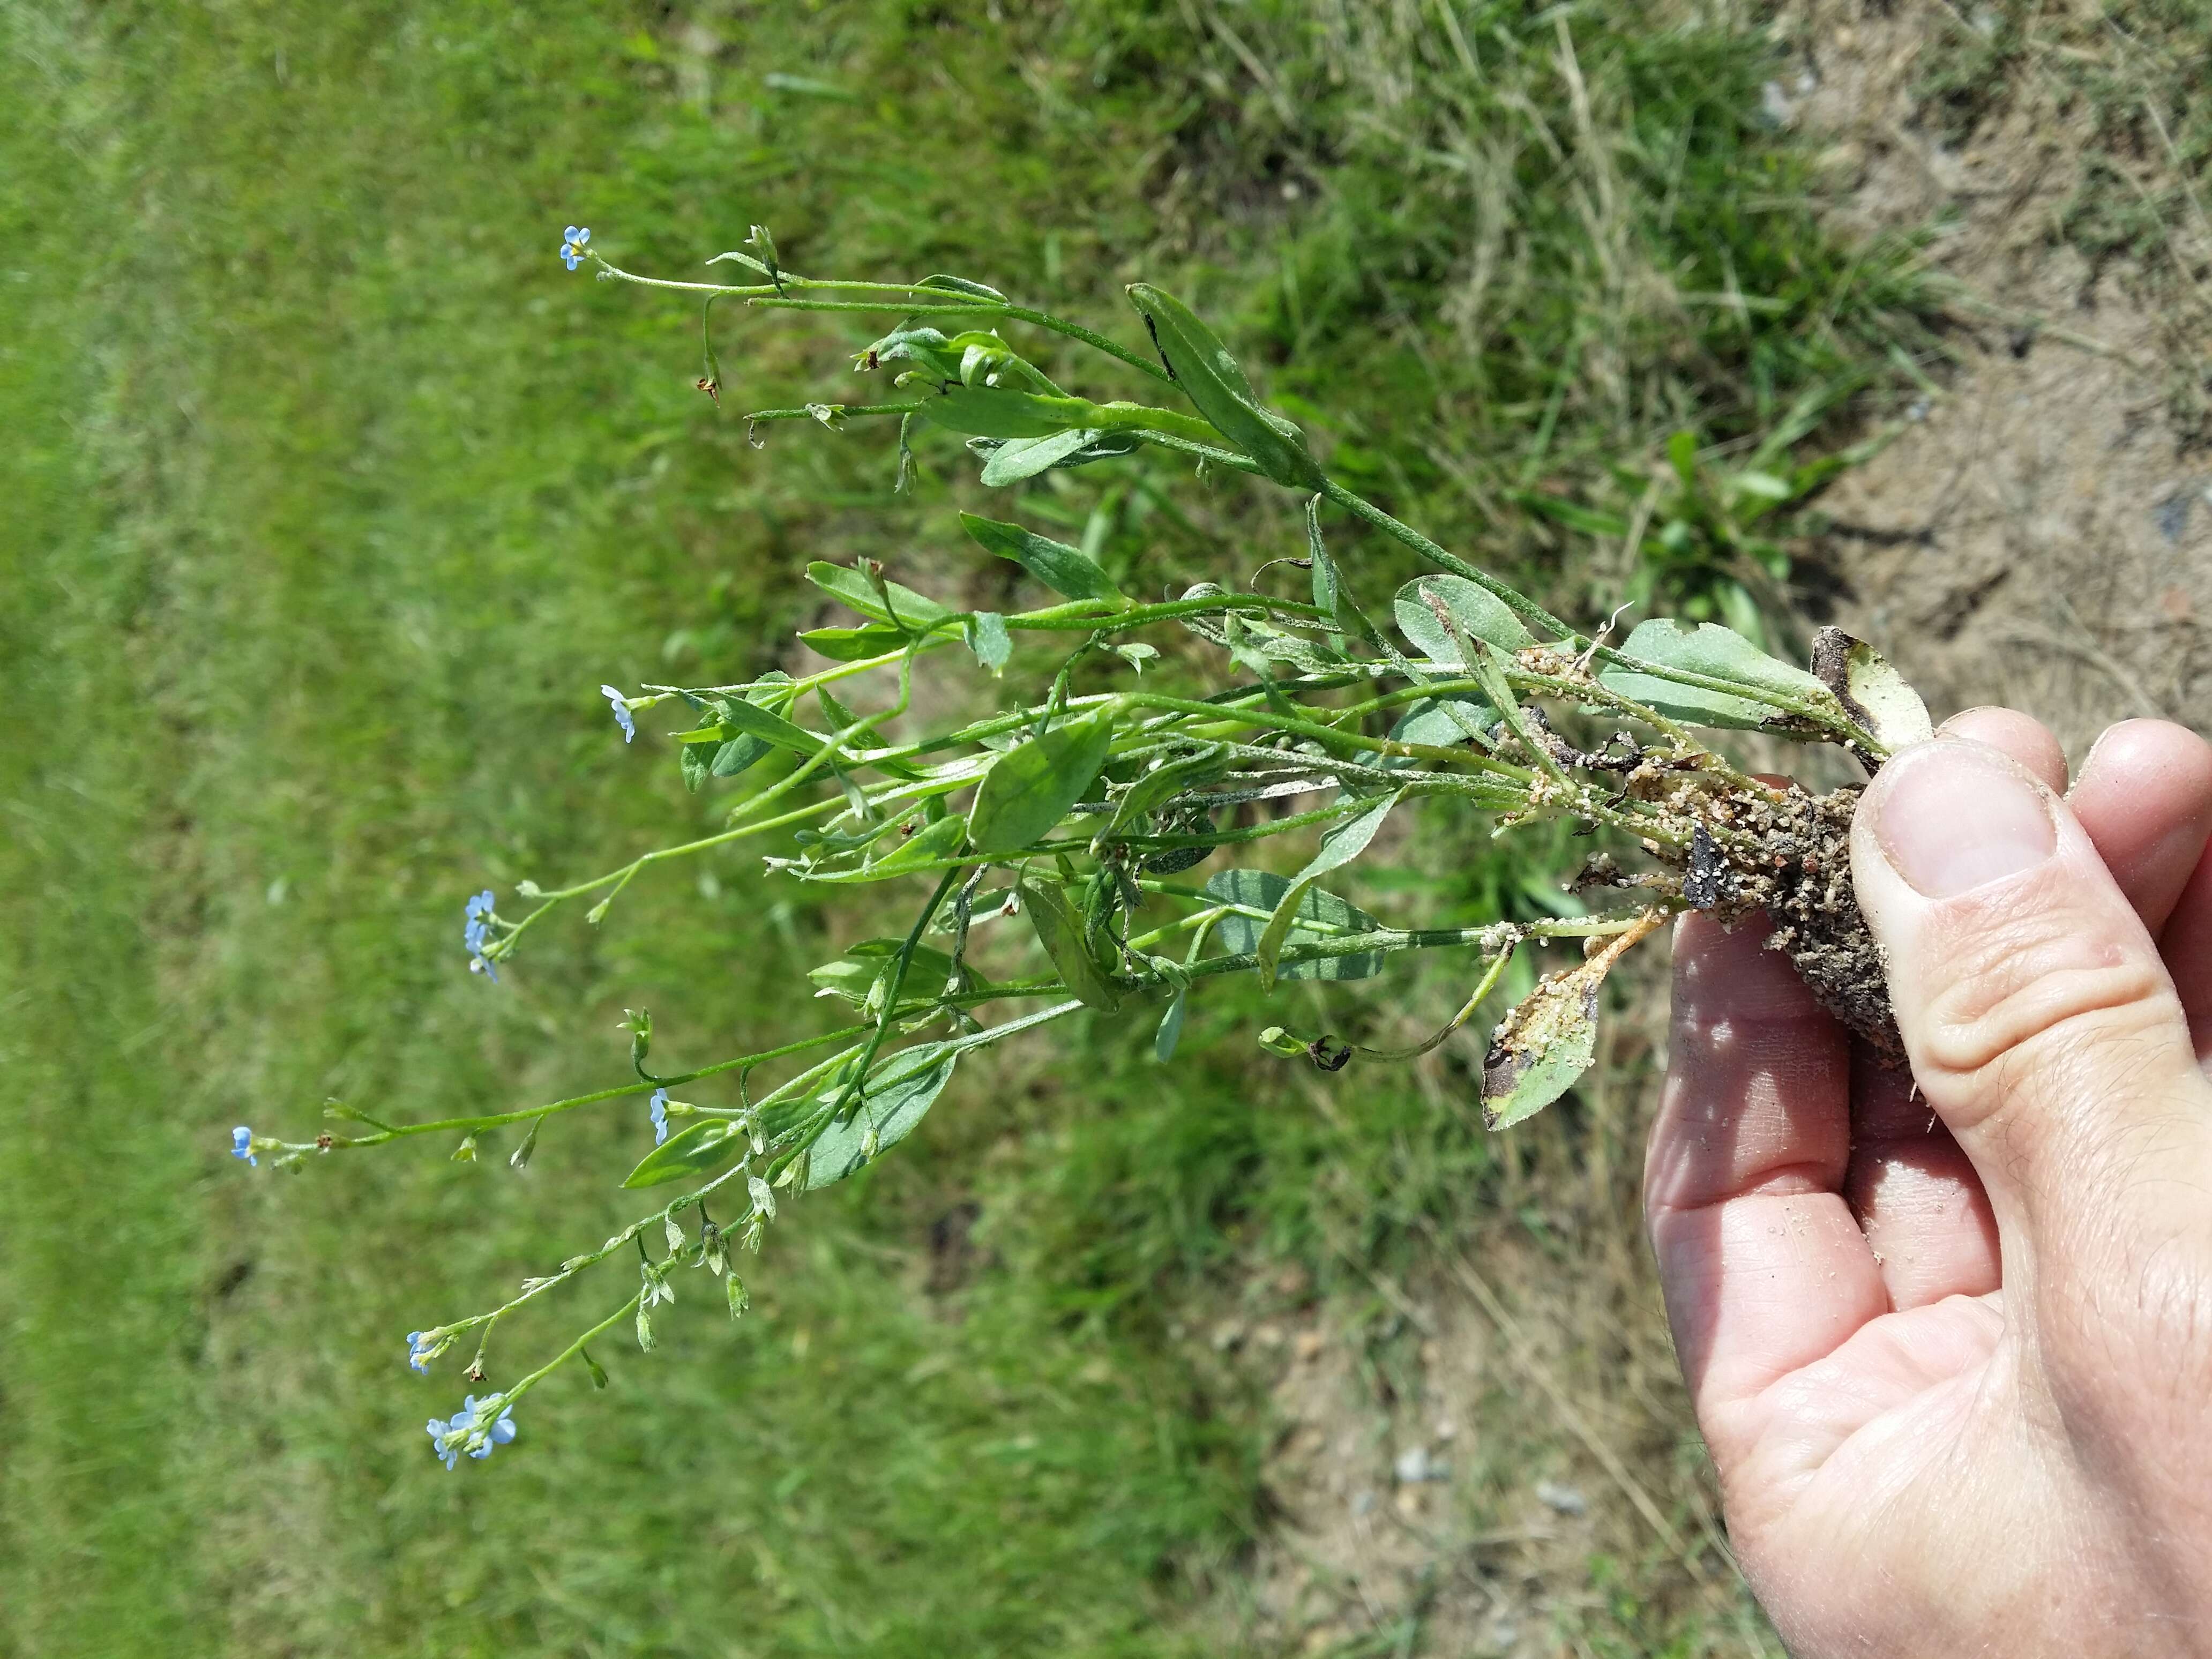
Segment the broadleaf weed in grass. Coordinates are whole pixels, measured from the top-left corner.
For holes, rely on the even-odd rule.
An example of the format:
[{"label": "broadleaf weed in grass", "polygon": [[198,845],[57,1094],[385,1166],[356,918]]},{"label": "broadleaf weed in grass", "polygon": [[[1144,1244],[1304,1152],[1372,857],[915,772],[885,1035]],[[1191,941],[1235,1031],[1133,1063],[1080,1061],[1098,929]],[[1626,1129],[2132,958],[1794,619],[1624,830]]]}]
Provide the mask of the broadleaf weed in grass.
[{"label": "broadleaf weed in grass", "polygon": [[[545,919],[580,899],[595,927],[635,878],[660,864],[748,841],[765,844],[768,877],[828,889],[922,880],[929,894],[897,934],[868,946],[872,977],[840,957],[811,976],[857,1002],[858,1021],[683,1071],[653,1071],[651,1018],[626,1018],[636,1081],[533,1108],[289,1142],[240,1130],[240,1145],[295,1171],[308,1156],[454,1133],[471,1158],[480,1134],[650,1092],[655,1140],[624,1185],[696,1184],[487,1310],[409,1336],[415,1368],[471,1337],[475,1382],[500,1322],[635,1246],[641,1288],[517,1382],[429,1431],[448,1468],[514,1436],[512,1409],[591,1341],[628,1321],[647,1352],[677,1267],[730,1273],[727,1234],[757,1252],[780,1201],[845,1180],[915,1130],[966,1057],[1070,1016],[1144,1002],[1177,1009],[1223,976],[1360,981],[1406,952],[1468,952],[1469,993],[1451,1023],[1405,1054],[1279,1024],[1260,1033],[1261,1048],[1331,1072],[1420,1054],[1474,1016],[1528,945],[1578,939],[1585,962],[1534,979],[1494,1030],[1480,1086],[1486,1121],[1507,1129],[1553,1103],[1593,1064],[1603,982],[1615,961],[1677,911],[1766,912],[1817,994],[1878,1047],[1897,1048],[1871,939],[1834,880],[1855,792],[1816,798],[1740,772],[1692,728],[1747,729],[1844,749],[1870,770],[1925,719],[1910,690],[1863,643],[1826,629],[1809,672],[1776,659],[1717,623],[1643,622],[1622,646],[1577,627],[1335,480],[1204,322],[1170,295],[1139,283],[1129,294],[1158,359],[967,279],[807,278],[770,252],[743,260],[766,281],[722,284],[638,276],[570,232],[561,257],[606,279],[763,310],[878,315],[892,327],[854,356],[890,395],[834,406],[844,416],[920,416],[1000,476],[1007,444],[1071,440],[1008,482],[1017,491],[1038,471],[1125,464],[1140,447],[1211,474],[1254,474],[1303,501],[1303,550],[1152,602],[1131,599],[1085,552],[1012,524],[963,514],[970,537],[1051,591],[1049,603],[991,616],[1044,653],[1015,696],[981,617],[897,581],[872,557],[807,573],[861,625],[802,635],[831,665],[715,685],[604,686],[628,748],[639,714],[664,709],[687,791],[720,774],[738,779],[725,825],[563,888],[527,884],[507,915],[488,891],[466,903],[468,966],[492,982]],[[1632,896],[1601,910],[1387,924],[1330,890],[1404,806],[1415,818],[1431,802],[1494,819],[1493,836],[1541,823],[1608,837],[1572,884]],[[1333,527],[1377,530],[1439,570],[1390,596],[1395,638],[1371,620],[1382,597],[1327,548]],[[1000,979],[969,971],[976,896],[988,882],[1041,949]],[[966,718],[915,718],[916,680],[961,674],[963,661],[988,676],[997,712]],[[1309,828],[1320,841],[1297,875],[1193,866]],[[1018,326],[1087,349],[1063,391],[997,331]],[[1693,445],[1674,445],[1683,513],[1731,526],[1701,492]],[[1227,656],[1211,673],[1134,636],[1180,630]],[[1316,602],[1274,593],[1261,578],[1285,562],[1322,572]],[[1774,506],[1791,486],[1747,471],[1720,498]],[[744,414],[750,428],[829,421],[811,404]],[[1134,398],[1089,386],[1145,375]]]}]

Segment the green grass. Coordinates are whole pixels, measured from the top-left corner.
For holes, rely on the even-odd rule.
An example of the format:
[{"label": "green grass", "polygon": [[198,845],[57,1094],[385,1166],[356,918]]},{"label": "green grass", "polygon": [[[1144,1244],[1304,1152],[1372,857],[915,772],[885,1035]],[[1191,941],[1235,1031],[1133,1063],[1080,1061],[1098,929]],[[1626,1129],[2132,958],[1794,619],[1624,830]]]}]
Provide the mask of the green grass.
[{"label": "green grass", "polygon": [[[1503,1151],[1409,1075],[1371,1076],[1328,1114],[1249,1048],[1256,1008],[1227,996],[1200,1003],[1170,1090],[1135,1018],[1101,1020],[969,1079],[884,1169],[787,1218],[754,1273],[758,1307],[738,1331],[688,1282],[650,1359],[610,1342],[606,1395],[566,1373],[533,1397],[514,1448],[450,1477],[425,1454],[422,1418],[458,1406],[456,1368],[410,1376],[401,1333],[461,1310],[629,1218],[608,1176],[645,1145],[635,1105],[549,1128],[526,1176],[410,1148],[270,1180],[222,1156],[231,1123],[296,1133],[329,1096],[411,1117],[534,1102],[622,1074],[621,1008],[651,1006],[669,1065],[736,1052],[817,1016],[794,981],[866,921],[772,885],[738,855],[634,886],[604,928],[550,931],[495,991],[462,970],[462,896],[590,871],[711,821],[649,737],[623,749],[593,687],[683,672],[738,672],[787,650],[806,557],[950,547],[956,468],[939,452],[913,499],[889,498],[890,457],[865,437],[780,432],[765,456],[695,392],[696,316],[559,269],[557,229],[574,220],[632,266],[679,273],[768,222],[796,269],[957,269],[1121,330],[1116,285],[1141,273],[1185,288],[1224,319],[1350,479],[1490,557],[1554,562],[1560,544],[1502,503],[1509,482],[1579,479],[1689,423],[1726,442],[1856,368],[1896,321],[1905,270],[1822,240],[1794,155],[1755,126],[1756,43],[1662,28],[1626,4],[1572,20],[1593,125],[1579,131],[1551,14],[1496,4],[1460,9],[1465,47],[1285,6],[1191,33],[1181,7],[1066,6],[1009,23],[888,0],[753,12],[713,54],[652,9],[324,8],[270,0],[204,9],[11,4],[0,11],[15,109],[0,132],[4,647],[17,688],[0,759],[0,878],[15,896],[0,1016],[11,1121],[1,1153],[0,1650],[29,1653],[1180,1653],[1236,1643],[1238,1565],[1264,1522],[1265,1402],[1192,1362],[1170,1328],[1254,1261],[1303,1261],[1330,1295],[1370,1296],[1349,1263],[1405,1261],[1423,1218],[1468,1227],[1570,1176],[1602,1129],[1577,1113]],[[1109,563],[1152,584],[1294,550],[1282,505],[1160,474],[1040,485],[1024,512],[1103,529]],[[728,317],[720,347],[739,407],[844,387],[836,330]],[[1396,902],[1459,921],[1530,902],[1525,870],[1441,822]],[[1622,1638],[1705,1642],[1676,1573],[1607,1586]],[[586,1307],[501,1330],[495,1381],[557,1348]],[[1394,1018],[1442,1018],[1453,986],[1430,969]],[[1731,278],[1780,307],[1715,307]],[[975,1254],[939,1250],[973,1208]],[[1586,608],[1577,564],[1547,585]]]}]

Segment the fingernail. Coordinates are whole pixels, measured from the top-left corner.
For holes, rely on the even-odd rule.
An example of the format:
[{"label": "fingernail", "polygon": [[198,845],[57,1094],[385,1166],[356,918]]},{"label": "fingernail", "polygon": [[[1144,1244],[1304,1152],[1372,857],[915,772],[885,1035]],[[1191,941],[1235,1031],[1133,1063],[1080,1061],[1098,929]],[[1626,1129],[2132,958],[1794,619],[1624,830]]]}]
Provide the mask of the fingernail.
[{"label": "fingernail", "polygon": [[1939,740],[1910,750],[1888,763],[1877,793],[1875,834],[1890,863],[1913,889],[1931,899],[1954,896],[2027,870],[2053,855],[2057,832],[2048,805],[2039,789],[1996,751],[1967,741]]}]

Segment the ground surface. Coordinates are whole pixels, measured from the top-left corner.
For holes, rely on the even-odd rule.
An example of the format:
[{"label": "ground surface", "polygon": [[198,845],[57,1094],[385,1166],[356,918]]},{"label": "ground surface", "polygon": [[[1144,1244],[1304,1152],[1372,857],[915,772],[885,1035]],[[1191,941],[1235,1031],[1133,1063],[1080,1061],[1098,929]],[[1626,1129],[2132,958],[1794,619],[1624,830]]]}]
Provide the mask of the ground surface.
[{"label": "ground surface", "polygon": [[[620,1009],[652,1006],[671,1057],[733,1053],[813,1014],[799,973],[880,921],[793,897],[736,858],[632,889],[605,927],[549,939],[495,995],[462,966],[462,896],[591,869],[712,822],[646,734],[623,749],[592,687],[781,659],[813,610],[793,578],[803,559],[910,548],[915,570],[959,586],[952,467],[894,504],[879,447],[781,432],[763,457],[696,393],[696,317],[569,277],[552,257],[563,223],[672,271],[769,222],[793,264],[954,268],[1110,323],[1121,281],[1162,276],[1202,299],[1346,477],[1595,618],[1612,608],[1620,551],[1555,533],[1513,506],[1516,489],[1600,491],[1607,460],[1648,472],[1677,426],[1732,453],[1810,391],[1875,376],[1808,444],[1905,429],[1818,504],[1837,527],[1794,541],[1804,603],[1837,605],[1949,705],[2018,696],[2080,739],[2137,696],[2186,716],[2201,699],[2207,505],[2188,349],[2203,140],[2188,7],[2117,43],[2092,12],[2016,7],[1962,34],[1945,6],[1785,13],[1782,46],[1722,10],[1692,30],[1647,7],[1042,7],[1011,22],[914,6],[599,8],[525,20],[477,7],[65,6],[0,4],[16,109],[0,130],[4,653],[17,711],[0,744],[0,879],[14,895],[0,1010],[9,1133],[0,1143],[0,1653],[1772,1653],[1729,1569],[1634,1218],[1642,1127],[1664,1026],[1650,996],[1609,1022],[1592,1084],[1516,1135],[1486,1138],[1468,1111],[1472,1033],[1407,1069],[1319,1075],[1254,1063],[1255,1002],[1200,1001],[1168,1081],[1127,1019],[1001,1059],[885,1164],[780,1232],[736,1333],[686,1285],[655,1354],[604,1349],[611,1388],[548,1387],[498,1460],[447,1476],[419,1426],[465,1386],[406,1374],[404,1337],[628,1219],[606,1175],[643,1149],[642,1119],[578,1115],[516,1176],[490,1142],[474,1165],[403,1153],[274,1182],[222,1156],[233,1122],[300,1131],[330,1096],[416,1116],[546,1099],[621,1073]],[[1152,587],[1297,549],[1296,506],[1162,475],[1030,491],[1022,513],[1073,538],[1097,524],[1110,568]],[[1570,855],[1436,823],[1363,893],[1443,921],[1530,913]],[[841,331],[751,327],[721,345],[734,404],[850,394]],[[1297,1012],[1409,1042],[1443,1021],[1462,990],[1447,968]],[[1908,269],[1861,239],[1934,222],[1934,257],[2011,319],[1942,324]],[[503,1334],[499,1380],[571,1334],[584,1310]],[[2151,210],[2099,215],[2099,167]]]}]

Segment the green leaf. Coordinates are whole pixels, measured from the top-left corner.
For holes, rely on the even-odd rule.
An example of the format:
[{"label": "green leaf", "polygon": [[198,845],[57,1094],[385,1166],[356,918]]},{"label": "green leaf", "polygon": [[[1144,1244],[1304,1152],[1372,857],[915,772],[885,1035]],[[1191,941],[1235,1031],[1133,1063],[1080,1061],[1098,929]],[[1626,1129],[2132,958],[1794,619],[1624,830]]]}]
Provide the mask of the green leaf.
[{"label": "green leaf", "polygon": [[1010,658],[1012,648],[1011,637],[1003,617],[996,613],[978,612],[972,617],[968,626],[968,642],[981,664],[994,676],[1000,675]]},{"label": "green leaf", "polygon": [[969,836],[976,854],[986,859],[1021,852],[1049,832],[1091,786],[1106,762],[1114,732],[1111,712],[1103,711],[1058,726],[997,757],[984,775],[968,818]]},{"label": "green leaf", "polygon": [[1308,451],[1303,432],[1289,420],[1261,407],[1247,377],[1219,338],[1181,301],[1150,284],[1137,283],[1127,289],[1130,301],[1146,322],[1158,351],[1182,392],[1210,423],[1275,483],[1310,492],[1321,489],[1327,479]]},{"label": "green leaf", "polygon": [[726,742],[748,735],[772,745],[811,756],[821,748],[824,734],[816,733],[742,699],[721,699],[717,705],[720,717],[716,724],[676,735],[684,743]]},{"label": "green leaf", "polygon": [[1154,1047],[1156,1061],[1164,1064],[1171,1060],[1178,1044],[1184,1021],[1188,993],[1186,987],[1177,990],[1163,1018],[1156,1034]]},{"label": "green leaf", "polygon": [[1068,599],[1107,600],[1123,609],[1131,604],[1094,561],[1077,549],[1038,535],[1021,526],[963,512],[958,516],[968,535],[988,552],[1017,563],[1045,585]]},{"label": "green leaf", "polygon": [[1255,948],[1262,993],[1272,992],[1277,975],[1277,963],[1281,951],[1298,920],[1298,909],[1304,896],[1322,876],[1352,861],[1364,851],[1402,795],[1395,793],[1376,800],[1355,817],[1334,827],[1325,835],[1314,858],[1285,890]]},{"label": "green leaf", "polygon": [[[887,974],[905,942],[901,939],[880,939],[855,944],[836,959],[810,970],[807,977],[822,991],[830,993],[864,1007],[887,994]],[[929,946],[916,945],[902,991],[902,1002],[914,999],[927,1001],[938,996],[951,978],[954,964],[949,954]],[[988,982],[971,967],[963,967],[963,982],[986,986]]]},{"label": "green leaf", "polygon": [[1667,453],[1671,465],[1685,490],[1694,491],[1696,483],[1696,459],[1698,446],[1695,431],[1682,428],[1670,434],[1667,446]]},{"label": "green leaf", "polygon": [[1085,400],[1006,388],[954,385],[923,401],[918,412],[933,423],[955,433],[1010,440],[1037,439],[1055,435],[1079,426],[1090,406]]},{"label": "green leaf", "polygon": [[872,581],[860,569],[816,561],[806,567],[806,575],[812,583],[843,605],[874,621],[920,632],[954,614],[942,605],[897,583],[885,582],[896,617]]},{"label": "green leaf", "polygon": [[1024,880],[1018,885],[1023,908],[1037,937],[1072,994],[1086,1005],[1109,1012],[1119,1008],[1121,992],[1089,953],[1085,928],[1060,887]]},{"label": "green leaf", "polygon": [[1587,1071],[1595,1057],[1599,991],[1610,963],[1605,958],[1547,975],[1497,1028],[1486,1059],[1481,1093],[1486,1125],[1493,1131],[1512,1127],[1556,1100]]},{"label": "green leaf", "polygon": [[[1375,931],[1381,926],[1376,919],[1325,890],[1315,885],[1304,891],[1297,908],[1297,921],[1281,948]],[[1205,890],[1211,897],[1273,915],[1291,884],[1282,876],[1247,867],[1219,872],[1206,881]],[[1369,977],[1381,971],[1385,958],[1379,951],[1293,962],[1278,966],[1277,980],[1309,979],[1343,981]],[[1216,935],[1230,952],[1255,952],[1265,923],[1249,916],[1233,914],[1221,917],[1215,925]]]},{"label": "green leaf", "polygon": [[960,1054],[949,1044],[930,1043],[903,1050],[882,1064],[871,1077],[860,1100],[842,1121],[833,1121],[810,1149],[804,1185],[806,1191],[825,1187],[852,1175],[870,1161],[862,1152],[870,1127],[873,1128],[877,1154],[910,1134],[951,1078]]},{"label": "green leaf", "polygon": [[1480,693],[1462,691],[1435,697],[1424,697],[1411,704],[1389,732],[1390,738],[1402,743],[1443,747],[1455,746],[1472,740],[1487,748],[1490,732],[1502,718],[1498,710]]},{"label": "green leaf", "polygon": [[926,826],[869,866],[871,874],[886,876],[957,856],[968,827],[965,820],[958,817],[946,817]]},{"label": "green leaf", "polygon": [[683,744],[679,753],[679,763],[682,777],[688,792],[696,793],[702,787],[709,775],[714,758],[723,746],[708,741]]},{"label": "green leaf", "polygon": [[1923,700],[1900,673],[1869,645],[1838,628],[1825,627],[1815,636],[1813,656],[1814,673],[1834,693],[1849,714],[1868,729],[1890,753],[1934,737],[1932,720]]},{"label": "green leaf", "polygon": [[1003,304],[1007,303],[1007,297],[998,290],[980,283],[951,275],[938,273],[923,277],[916,283],[916,287],[946,291],[968,297],[981,299]]},{"label": "green leaf", "polygon": [[1177,795],[1214,781],[1225,774],[1230,765],[1217,748],[1210,747],[1200,753],[1161,765],[1137,780],[1121,797],[1113,817],[1097,838],[1101,841],[1111,839]]},{"label": "green leaf", "polygon": [[1341,630],[1342,625],[1338,616],[1340,581],[1336,565],[1326,548],[1320,528],[1319,508],[1322,497],[1315,494],[1306,503],[1307,535],[1313,602],[1331,627]]},{"label": "green leaf", "polygon": [[1394,611],[1401,631],[1429,661],[1448,666],[1471,666],[1424,595],[1435,593],[1469,640],[1484,640],[1510,654],[1534,643],[1533,636],[1504,603],[1478,585],[1457,575],[1426,575],[1407,584],[1395,598]]},{"label": "green leaf", "polygon": [[[1686,630],[1673,619],[1660,618],[1640,623],[1623,646],[1625,654],[1735,684],[1772,692],[1842,712],[1832,693],[1812,674],[1768,655],[1740,635],[1718,624],[1703,623]],[[1770,723],[1788,724],[1792,715],[1768,702],[1666,680],[1616,663],[1607,663],[1597,674],[1607,689],[1674,719],[1714,727],[1756,730]]]},{"label": "green leaf", "polygon": [[986,458],[981,481],[989,487],[1005,487],[1049,469],[1078,467],[1128,455],[1141,447],[1143,440],[1136,431],[1114,431],[1085,427],[1041,439],[1024,440],[970,439],[969,448]]},{"label": "green leaf", "polygon": [[1097,440],[1100,434],[1091,428],[1073,428],[1042,438],[1006,440],[993,453],[981,471],[981,480],[988,487],[1005,487],[1022,481],[1049,469]]},{"label": "green leaf", "polygon": [[884,625],[861,628],[835,627],[800,631],[797,636],[800,641],[822,656],[838,661],[853,661],[896,652],[907,644],[911,635]]},{"label": "green leaf", "polygon": [[624,1188],[647,1188],[702,1173],[723,1164],[749,1144],[746,1137],[724,1121],[712,1120],[683,1129],[656,1147],[638,1164],[623,1182]]}]

